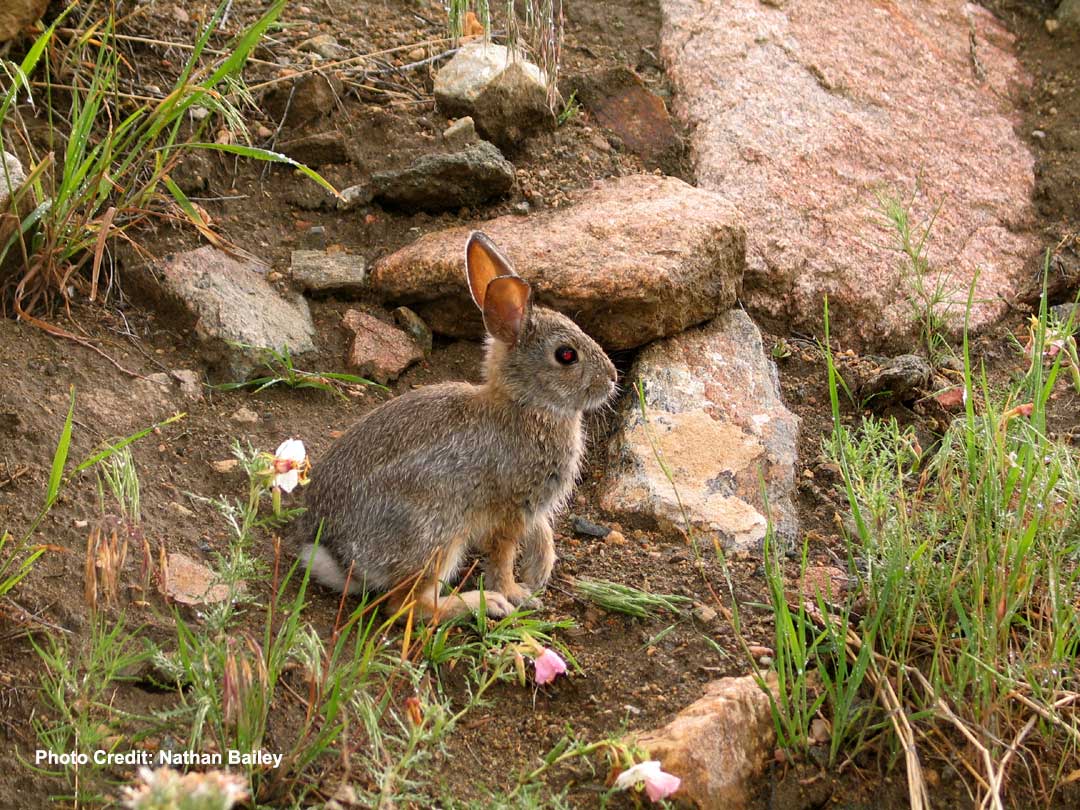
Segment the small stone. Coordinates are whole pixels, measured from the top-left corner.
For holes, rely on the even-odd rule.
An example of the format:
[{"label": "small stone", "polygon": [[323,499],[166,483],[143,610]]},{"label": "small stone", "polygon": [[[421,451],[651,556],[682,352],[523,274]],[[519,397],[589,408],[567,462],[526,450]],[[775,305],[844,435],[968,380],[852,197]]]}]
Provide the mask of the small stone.
[{"label": "small stone", "polygon": [[695,603],[692,612],[693,617],[699,622],[703,624],[709,624],[716,620],[719,614],[715,609],[710,606],[700,603]]},{"label": "small stone", "polygon": [[340,196],[337,202],[337,209],[340,211],[349,211],[368,204],[373,200],[374,192],[370,185],[366,184],[358,184],[346,188],[340,192]]},{"label": "small stone", "polygon": [[613,529],[605,536],[605,542],[614,545],[625,545],[628,541],[621,531]]},{"label": "small stone", "polygon": [[774,660],[772,656],[764,655],[758,658],[758,664],[763,668],[767,669],[773,666]]},{"label": "small stone", "polygon": [[426,50],[422,47],[417,47],[410,50],[406,55],[408,60],[413,63],[423,60],[426,56]]},{"label": "small stone", "polygon": [[906,354],[891,358],[874,370],[858,385],[858,393],[861,400],[873,408],[889,403],[909,401],[917,396],[920,390],[925,387],[930,377],[931,369],[927,361],[918,355]]},{"label": "small stone", "polygon": [[829,742],[831,738],[831,732],[827,723],[819,717],[812,720],[810,728],[810,736],[814,742],[821,744]]},{"label": "small stone", "polygon": [[235,471],[239,464],[238,459],[233,458],[210,462],[211,466],[214,471],[222,474],[226,474]]},{"label": "small stone", "polygon": [[1046,137],[1046,133],[1042,130],[1036,129],[1031,132],[1032,137],[1038,140],[1044,140]]},{"label": "small stone", "polygon": [[187,24],[190,20],[190,16],[184,8],[180,6],[173,7],[173,15],[177,22],[181,24]]},{"label": "small stone", "polygon": [[347,310],[342,321],[343,325],[354,333],[354,339],[346,359],[347,365],[366,378],[382,384],[397,378],[409,366],[423,359],[423,350],[408,334],[367,313],[356,310]]},{"label": "small stone", "polygon": [[443,140],[449,145],[454,147],[463,146],[478,140],[473,119],[469,116],[464,116],[458,119],[443,132]]},{"label": "small stone", "polygon": [[570,518],[572,531],[580,535],[601,538],[605,538],[612,532],[611,528],[597,524],[583,517],[576,515],[571,515]]},{"label": "small stone", "polygon": [[[17,191],[25,182],[27,177],[20,160],[14,155],[3,150],[0,155],[3,164],[0,168],[0,211],[6,211],[12,194]],[[10,186],[7,184],[10,179]]]},{"label": "small stone", "polygon": [[392,314],[396,323],[409,334],[420,347],[425,356],[430,355],[433,344],[433,336],[431,330],[419,315],[407,307],[402,306],[395,309]]},{"label": "small stone", "polygon": [[207,108],[200,106],[195,106],[190,108],[189,113],[192,118],[197,121],[204,121],[210,114]]},{"label": "small stone", "polygon": [[274,130],[261,123],[256,129],[256,138],[260,141],[267,141],[274,135]]},{"label": "small stone", "polygon": [[167,558],[167,571],[163,572],[164,592],[174,601],[186,605],[209,604],[220,603],[229,597],[230,587],[223,583],[213,584],[218,581],[218,576],[209,567],[178,552],[171,552]]},{"label": "small stone", "polygon": [[297,46],[300,51],[314,53],[323,58],[330,60],[343,58],[348,53],[347,49],[340,45],[331,34],[321,34],[303,41]]},{"label": "small stone", "polygon": [[324,294],[332,292],[340,292],[348,294],[359,294],[367,287],[367,269],[363,257],[342,252],[331,253],[317,250],[293,250],[291,256],[291,275],[294,282],[308,292]]},{"label": "small stone", "polygon": [[1059,30],[1060,26],[1060,22],[1056,19],[1052,18],[1047,18],[1044,23],[1046,31],[1050,34],[1054,34]]},{"label": "small stone", "polygon": [[171,502],[166,505],[167,510],[171,512],[175,515],[182,518],[191,518],[196,515],[193,511],[182,504],[177,502]]},{"label": "small stone", "polygon": [[349,806],[353,806],[359,804],[359,798],[354,788],[349,783],[342,783],[334,793],[332,800],[339,802],[344,805]]},{"label": "small stone", "polygon": [[203,386],[199,373],[193,370],[180,370],[171,370],[170,375],[179,385],[182,394],[187,398],[191,400],[201,400],[203,397]]},{"label": "small stone", "polygon": [[242,406],[230,416],[232,420],[240,423],[253,424],[259,422],[259,417],[257,413],[245,406]]},{"label": "small stone", "polygon": [[527,216],[530,212],[531,208],[528,202],[522,201],[512,205],[511,210],[512,213],[519,216]]}]

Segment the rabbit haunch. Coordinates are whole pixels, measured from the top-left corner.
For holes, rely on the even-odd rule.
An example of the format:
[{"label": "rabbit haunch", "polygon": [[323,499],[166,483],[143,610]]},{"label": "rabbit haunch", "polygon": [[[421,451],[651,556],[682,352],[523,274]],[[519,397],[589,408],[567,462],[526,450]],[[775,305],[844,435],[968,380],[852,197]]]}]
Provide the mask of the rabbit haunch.
[{"label": "rabbit haunch", "polygon": [[[450,615],[478,608],[483,600],[490,614],[503,616],[548,582],[555,559],[552,520],[568,499],[578,475],[584,448],[583,413],[603,406],[616,392],[616,370],[601,348],[564,315],[532,304],[531,289],[483,234],[473,232],[466,245],[466,278],[488,333],[481,386],[457,381],[410,391],[370,411],[345,433],[312,468],[306,495],[307,510],[296,524],[305,545],[300,553],[315,580],[335,589],[390,591],[392,608],[411,598],[422,615]],[[485,589],[440,599],[441,584],[453,578],[469,550],[483,556]]]}]

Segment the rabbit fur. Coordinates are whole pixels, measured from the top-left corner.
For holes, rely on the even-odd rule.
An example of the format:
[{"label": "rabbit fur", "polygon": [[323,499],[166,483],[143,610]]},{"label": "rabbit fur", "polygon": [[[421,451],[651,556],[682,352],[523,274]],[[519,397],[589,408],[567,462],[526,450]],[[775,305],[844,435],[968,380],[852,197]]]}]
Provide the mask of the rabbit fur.
[{"label": "rabbit fur", "polygon": [[[423,617],[447,617],[484,606],[490,615],[503,616],[547,584],[555,559],[552,519],[565,504],[578,477],[584,447],[583,414],[606,404],[616,392],[617,370],[599,346],[564,315],[533,304],[531,289],[485,235],[474,231],[466,243],[466,278],[474,301],[482,312],[487,333],[482,385],[454,382],[414,389],[371,410],[337,440],[312,469],[306,491],[306,512],[296,522],[304,545],[299,554],[314,580],[339,591],[389,591],[391,610],[410,600]],[[440,597],[443,583],[452,580],[470,550],[484,557],[484,590]],[[519,559],[520,583],[513,573]]]}]

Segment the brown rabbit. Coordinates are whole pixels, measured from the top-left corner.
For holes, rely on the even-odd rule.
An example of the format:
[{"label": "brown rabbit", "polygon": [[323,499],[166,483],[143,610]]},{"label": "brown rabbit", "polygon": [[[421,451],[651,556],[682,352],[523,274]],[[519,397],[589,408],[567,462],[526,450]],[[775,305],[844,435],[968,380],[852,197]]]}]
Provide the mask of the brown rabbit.
[{"label": "brown rabbit", "polygon": [[[300,553],[315,580],[340,591],[351,569],[350,591],[395,591],[393,606],[402,604],[411,582],[419,615],[448,617],[479,608],[482,596],[489,614],[502,617],[546,585],[556,559],[551,521],[567,500],[578,475],[584,447],[583,414],[606,404],[616,391],[616,369],[600,347],[564,315],[532,304],[531,289],[483,233],[473,232],[467,240],[465,255],[467,280],[474,302],[480,308],[488,335],[481,386],[457,381],[414,390],[376,407],[345,433],[312,469],[306,493],[307,510],[297,523],[305,545]],[[439,598],[443,582],[452,579],[470,549],[483,553],[485,590]],[[514,568],[519,549],[521,581],[515,579]],[[321,523],[318,546],[312,542]]]}]

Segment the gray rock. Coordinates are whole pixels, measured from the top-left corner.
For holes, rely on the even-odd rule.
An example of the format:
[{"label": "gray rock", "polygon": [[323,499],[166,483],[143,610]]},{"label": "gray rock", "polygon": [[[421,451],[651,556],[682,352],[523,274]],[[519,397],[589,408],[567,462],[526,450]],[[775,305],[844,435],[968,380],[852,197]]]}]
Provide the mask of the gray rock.
[{"label": "gray rock", "polygon": [[906,354],[891,358],[873,370],[858,386],[858,392],[861,399],[873,406],[894,402],[901,402],[913,398],[919,390],[926,387],[932,370],[927,361],[918,355]]},{"label": "gray rock", "polygon": [[267,347],[277,350],[287,347],[295,355],[314,350],[315,329],[306,301],[300,296],[282,297],[265,279],[266,267],[250,260],[241,261],[210,245],[198,249],[170,255],[161,260],[134,272],[132,280],[158,296],[159,304],[174,311],[193,331],[211,361],[221,364],[232,378],[244,378],[262,365]]},{"label": "gray rock", "polygon": [[19,158],[3,150],[0,155],[3,164],[0,168],[0,213],[7,212],[11,197],[26,180],[27,177]]},{"label": "gray rock", "polygon": [[372,201],[374,192],[370,185],[366,184],[358,184],[343,189],[337,202],[337,209],[340,211],[351,211],[359,207],[366,205]]},{"label": "gray rock", "polygon": [[570,516],[572,530],[577,534],[599,538],[605,538],[612,532],[611,528],[597,524],[587,519],[577,515]]},{"label": "gray rock", "polygon": [[716,195],[690,186],[677,178],[635,175],[605,180],[577,195],[572,206],[538,212],[526,218],[511,214],[476,224],[429,233],[372,266],[372,288],[387,300],[412,305],[436,333],[473,338],[483,334],[481,320],[465,286],[462,250],[472,226],[480,228],[496,242],[533,288],[538,302],[568,314],[604,347],[615,350],[633,348],[710,319],[734,304],[742,277],[745,237],[739,214]]},{"label": "gray rock", "polygon": [[443,132],[443,139],[449,146],[456,147],[467,145],[478,139],[473,119],[469,116],[463,116],[456,121]]},{"label": "gray rock", "polygon": [[1076,28],[1080,28],[1080,0],[1061,0],[1056,13],[1057,20],[1063,25]]},{"label": "gray rock", "polygon": [[321,250],[293,250],[291,256],[291,272],[293,280],[307,292],[320,293],[342,292],[349,294],[358,294],[364,290],[367,285],[367,268],[363,257],[342,252],[329,253]]},{"label": "gray rock", "polygon": [[[799,420],[781,402],[776,367],[766,355],[759,330],[742,310],[730,310],[704,326],[650,345],[642,352],[628,378],[643,383],[647,420],[643,418],[636,391],[627,392],[618,427],[608,447],[609,461],[605,480],[601,482],[600,506],[609,512],[671,531],[686,530],[686,518],[706,548],[715,538],[728,550],[757,550],[768,527],[760,484],[765,484],[773,526],[781,540],[792,541],[798,532],[797,514],[792,498],[795,490],[794,471]],[[654,441],[673,479],[674,486],[655,458]]]},{"label": "gray rock", "polygon": [[470,115],[480,133],[502,146],[515,145],[537,127],[554,124],[554,118],[549,108],[545,73],[521,55],[514,56],[507,47],[481,42],[475,42],[463,46],[454,57],[435,75],[434,92],[439,107],[449,116]]},{"label": "gray rock", "polygon": [[480,141],[458,152],[422,156],[405,170],[375,173],[371,178],[375,198],[384,203],[410,211],[422,210],[434,212],[466,206],[477,206],[509,192],[515,180],[514,167],[492,143]]},{"label": "gray rock", "polygon": [[330,60],[343,58],[348,54],[348,50],[337,42],[331,34],[320,34],[303,41],[297,47],[299,51],[314,53],[323,58]]},{"label": "gray rock", "polygon": [[344,316],[341,324],[353,333],[354,337],[346,359],[347,365],[369,380],[384,384],[395,379],[411,365],[423,359],[424,354],[419,345],[406,333],[367,313],[356,310],[348,310]]},{"label": "gray rock", "polygon": [[409,334],[420,347],[426,357],[432,350],[433,342],[432,331],[421,317],[415,312],[407,307],[402,306],[395,309],[392,314],[396,323]]}]

